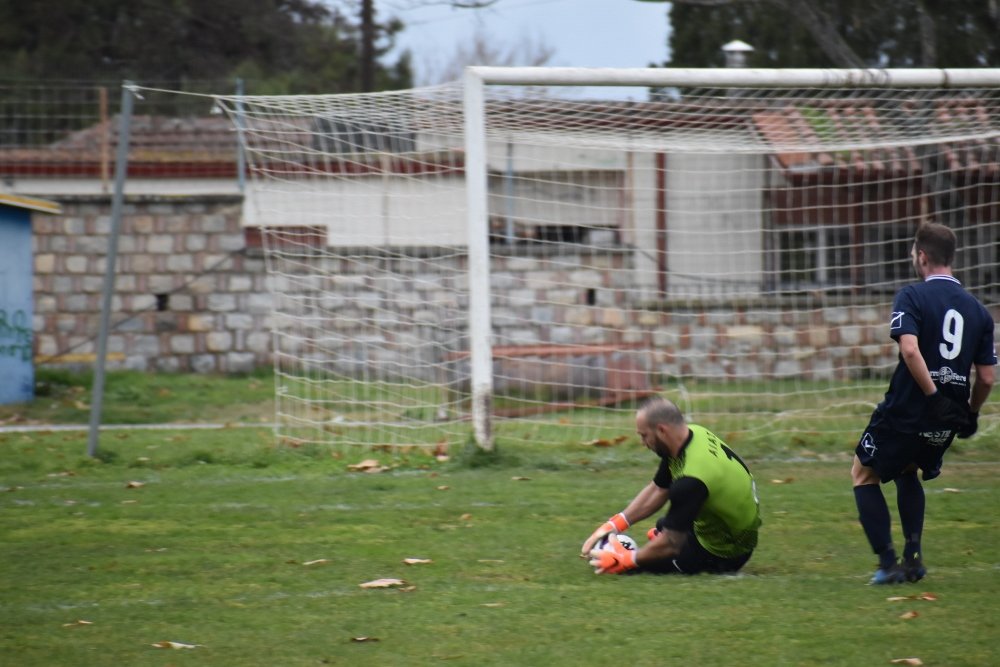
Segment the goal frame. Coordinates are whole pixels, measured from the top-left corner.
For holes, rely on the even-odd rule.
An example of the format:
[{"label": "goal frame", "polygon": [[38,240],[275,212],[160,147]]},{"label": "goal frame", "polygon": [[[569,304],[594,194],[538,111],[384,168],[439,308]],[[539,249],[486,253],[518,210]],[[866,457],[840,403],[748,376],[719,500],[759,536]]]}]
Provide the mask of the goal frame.
[{"label": "goal frame", "polygon": [[493,447],[491,407],[493,403],[488,208],[485,90],[487,86],[607,86],[674,87],[805,88],[905,88],[1000,87],[1000,68],[890,69],[636,68],[510,67],[470,66],[463,73],[463,97],[465,165],[469,275],[469,330],[473,436],[478,447],[490,451]]}]

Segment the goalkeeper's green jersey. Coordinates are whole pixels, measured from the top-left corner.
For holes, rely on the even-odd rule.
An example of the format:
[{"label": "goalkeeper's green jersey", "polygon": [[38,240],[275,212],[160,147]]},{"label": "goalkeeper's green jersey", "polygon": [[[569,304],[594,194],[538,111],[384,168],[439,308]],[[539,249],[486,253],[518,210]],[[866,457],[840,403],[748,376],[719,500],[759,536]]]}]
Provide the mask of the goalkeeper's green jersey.
[{"label": "goalkeeper's green jersey", "polygon": [[[693,530],[698,540],[706,550],[720,557],[733,557],[748,553],[756,547],[761,520],[755,482],[745,463],[717,436],[703,427],[690,424],[691,435],[677,458],[664,457],[654,481],[658,486],[669,488],[680,479],[688,477],[698,480],[707,487],[708,495],[694,519]],[[671,493],[671,503],[681,503],[684,499]]]}]

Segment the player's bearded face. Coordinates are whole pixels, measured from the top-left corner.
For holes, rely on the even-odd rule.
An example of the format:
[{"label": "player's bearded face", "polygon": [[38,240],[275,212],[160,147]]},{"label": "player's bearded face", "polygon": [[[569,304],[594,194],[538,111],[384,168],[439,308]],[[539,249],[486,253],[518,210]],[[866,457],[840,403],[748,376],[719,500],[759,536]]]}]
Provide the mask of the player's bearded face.
[{"label": "player's bearded face", "polygon": [[643,443],[649,450],[662,456],[668,452],[665,441],[659,435],[655,429],[650,428],[640,430],[640,435]]}]

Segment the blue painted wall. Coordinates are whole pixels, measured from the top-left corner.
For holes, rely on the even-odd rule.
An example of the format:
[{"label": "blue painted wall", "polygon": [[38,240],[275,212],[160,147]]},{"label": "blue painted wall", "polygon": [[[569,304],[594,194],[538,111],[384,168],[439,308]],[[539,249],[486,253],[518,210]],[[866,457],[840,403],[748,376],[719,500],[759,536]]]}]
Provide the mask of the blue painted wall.
[{"label": "blue painted wall", "polygon": [[33,334],[33,295],[32,286],[33,263],[31,239],[31,211],[0,204],[0,404],[30,401],[34,395]]}]

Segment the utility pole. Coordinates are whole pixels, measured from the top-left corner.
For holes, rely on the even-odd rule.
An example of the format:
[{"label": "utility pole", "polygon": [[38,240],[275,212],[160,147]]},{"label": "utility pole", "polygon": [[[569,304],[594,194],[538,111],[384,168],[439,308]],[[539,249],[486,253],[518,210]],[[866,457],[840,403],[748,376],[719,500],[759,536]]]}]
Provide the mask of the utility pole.
[{"label": "utility pole", "polygon": [[374,88],[375,52],[374,0],[362,0],[360,17],[361,21],[360,66],[360,84],[361,92],[372,92]]}]

